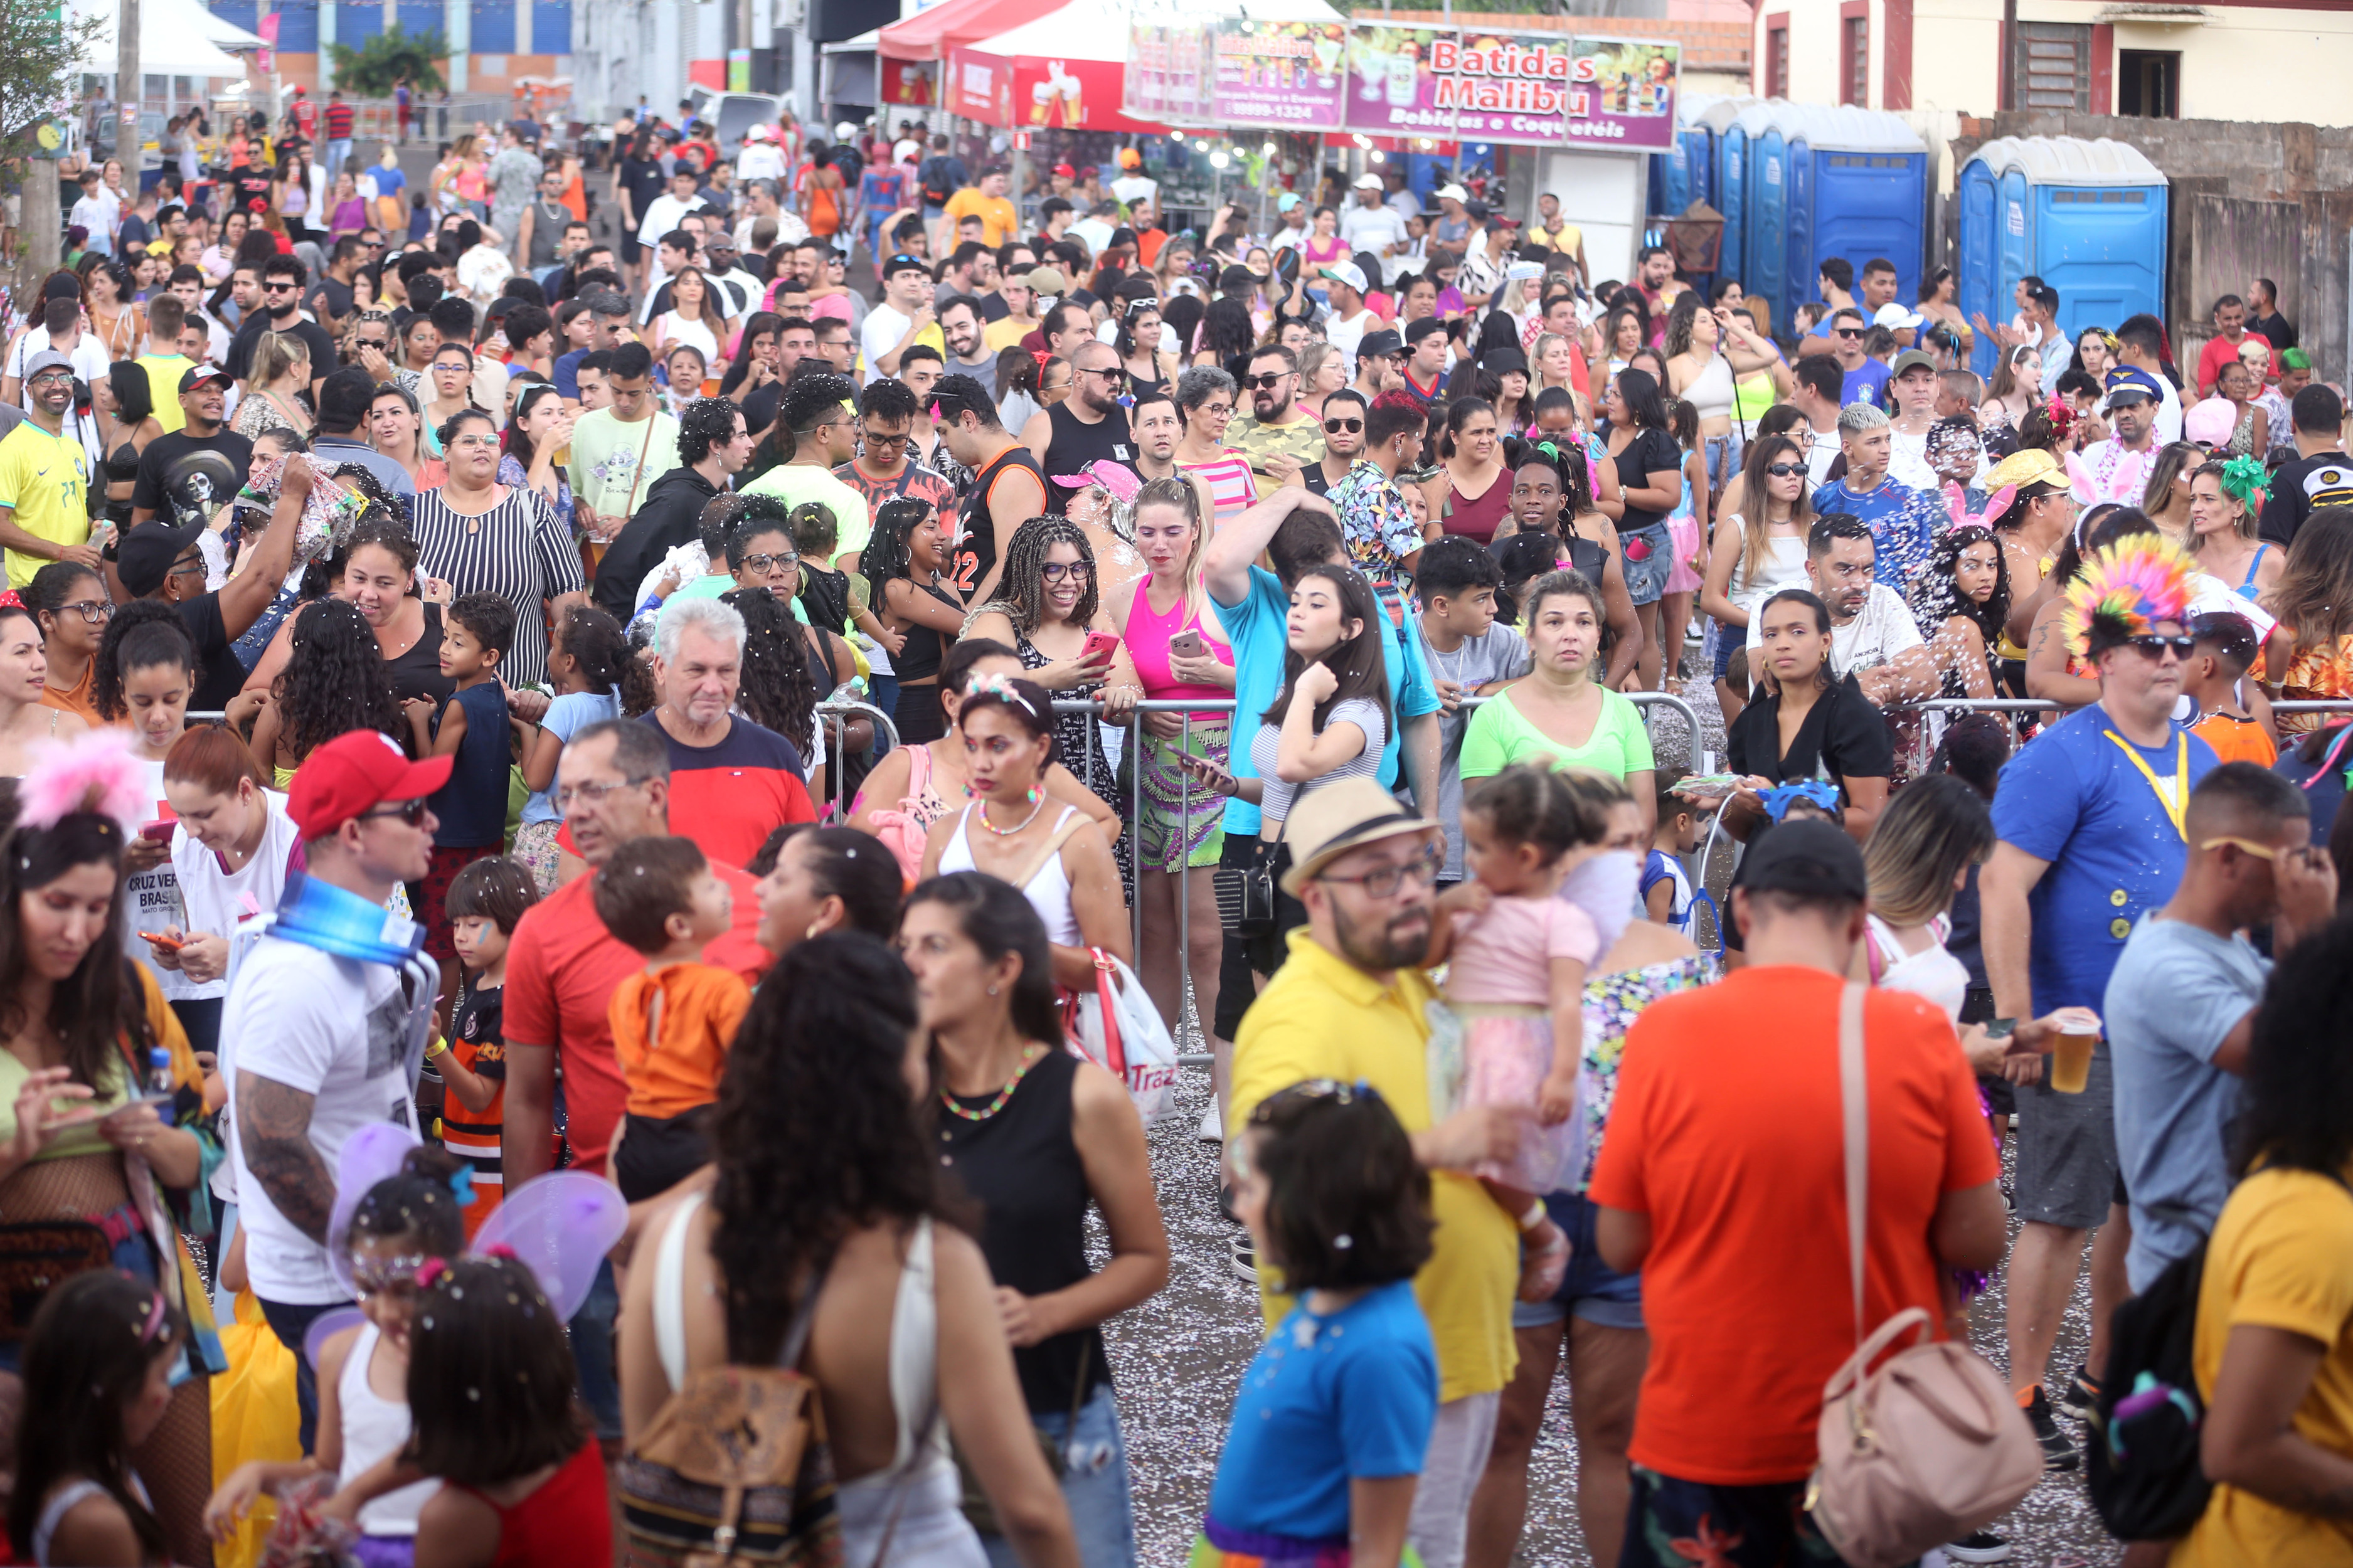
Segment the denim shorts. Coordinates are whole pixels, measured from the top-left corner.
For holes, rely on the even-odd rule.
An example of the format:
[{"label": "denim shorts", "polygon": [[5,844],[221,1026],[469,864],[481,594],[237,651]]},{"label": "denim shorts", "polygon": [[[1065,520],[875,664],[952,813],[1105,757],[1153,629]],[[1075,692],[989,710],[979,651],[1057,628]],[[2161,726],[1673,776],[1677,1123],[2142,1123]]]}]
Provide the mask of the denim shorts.
[{"label": "denim shorts", "polygon": [[[1031,1417],[1043,1436],[1062,1445],[1065,1461],[1060,1484],[1070,1512],[1082,1568],[1133,1568],[1137,1557],[1128,1462],[1113,1386],[1099,1383],[1077,1414],[1075,1425],[1067,1410]],[[984,1533],[980,1541],[993,1568],[1018,1568],[1018,1559],[1005,1536]]]},{"label": "denim shorts", "polygon": [[1622,569],[1630,600],[1638,607],[1662,598],[1672,564],[1672,539],[1666,524],[1662,521],[1620,533]]},{"label": "denim shorts", "polygon": [[1568,1237],[1573,1252],[1561,1287],[1549,1300],[1533,1303],[1514,1301],[1513,1310],[1514,1328],[1542,1327],[1573,1317],[1606,1327],[1640,1330],[1645,1326],[1641,1310],[1640,1276],[1618,1273],[1601,1261],[1596,1238],[1596,1206],[1581,1194],[1559,1192],[1546,1194],[1544,1201],[1549,1215]]}]

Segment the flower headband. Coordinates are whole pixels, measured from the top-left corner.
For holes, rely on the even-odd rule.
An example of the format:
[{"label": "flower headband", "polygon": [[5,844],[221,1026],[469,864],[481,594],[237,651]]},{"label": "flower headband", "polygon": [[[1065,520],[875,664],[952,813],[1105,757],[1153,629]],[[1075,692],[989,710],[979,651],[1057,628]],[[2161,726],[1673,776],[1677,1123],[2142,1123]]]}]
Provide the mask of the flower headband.
[{"label": "flower headband", "polygon": [[2044,411],[2051,421],[2056,436],[2063,439],[2072,437],[2080,416],[2073,405],[2055,393],[2049,397],[2044,405]]},{"label": "flower headband", "polygon": [[985,695],[1018,707],[1035,717],[1040,716],[1035,705],[1017,689],[1014,681],[1001,673],[975,677],[967,686],[965,696],[966,702]]},{"label": "flower headband", "polygon": [[2249,456],[2240,456],[2224,462],[2217,481],[2221,492],[2245,507],[2250,507],[2267,492],[2269,480],[2268,471],[2263,462]]}]

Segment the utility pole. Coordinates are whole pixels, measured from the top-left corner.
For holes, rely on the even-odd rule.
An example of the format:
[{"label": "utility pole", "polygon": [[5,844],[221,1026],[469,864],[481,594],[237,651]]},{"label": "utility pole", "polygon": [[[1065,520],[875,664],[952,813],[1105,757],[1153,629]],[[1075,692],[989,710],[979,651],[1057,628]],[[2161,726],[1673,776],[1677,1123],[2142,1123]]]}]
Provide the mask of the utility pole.
[{"label": "utility pole", "polygon": [[129,182],[128,192],[136,196],[141,170],[140,121],[143,99],[143,80],[140,47],[141,0],[119,0],[118,34],[118,104],[119,128],[116,155],[122,160]]}]

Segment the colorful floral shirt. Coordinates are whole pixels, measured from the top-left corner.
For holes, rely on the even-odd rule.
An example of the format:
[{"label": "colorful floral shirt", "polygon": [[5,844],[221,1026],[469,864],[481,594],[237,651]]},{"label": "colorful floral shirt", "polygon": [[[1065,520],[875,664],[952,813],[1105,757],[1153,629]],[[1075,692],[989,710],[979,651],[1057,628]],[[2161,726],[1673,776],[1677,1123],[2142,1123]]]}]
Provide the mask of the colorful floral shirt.
[{"label": "colorful floral shirt", "polygon": [[1587,1132],[1585,1162],[1576,1187],[1580,1193],[1589,1186],[1599,1152],[1628,1034],[1639,1013],[1660,997],[1706,984],[1718,978],[1718,954],[1702,952],[1641,968],[1605,974],[1588,982],[1583,994],[1583,1080],[1580,1095]]},{"label": "colorful floral shirt", "polygon": [[1375,582],[1394,582],[1398,575],[1402,559],[1422,548],[1422,531],[1399,488],[1369,460],[1361,459],[1327,493],[1351,560]]},{"label": "colorful floral shirt", "polygon": [[[2297,651],[2282,680],[2280,697],[2286,700],[2339,700],[2353,697],[2353,635],[2340,637],[2331,643]],[[2282,734],[2306,733],[2324,726],[2333,716],[2317,712],[2275,712],[2275,720]]]}]

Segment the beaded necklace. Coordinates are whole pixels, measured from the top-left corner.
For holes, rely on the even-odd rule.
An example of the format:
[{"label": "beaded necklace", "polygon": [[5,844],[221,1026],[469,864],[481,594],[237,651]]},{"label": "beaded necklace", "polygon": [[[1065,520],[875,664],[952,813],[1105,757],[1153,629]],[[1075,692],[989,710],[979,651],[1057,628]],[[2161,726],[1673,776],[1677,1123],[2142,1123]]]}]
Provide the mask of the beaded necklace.
[{"label": "beaded necklace", "polygon": [[940,1096],[943,1105],[953,1114],[965,1121],[977,1123],[990,1120],[1004,1108],[1031,1068],[1045,1057],[1046,1051],[1042,1045],[1032,1043],[1025,1048],[1022,1058],[1011,1077],[986,1107],[976,1111],[965,1108],[944,1088]]}]

